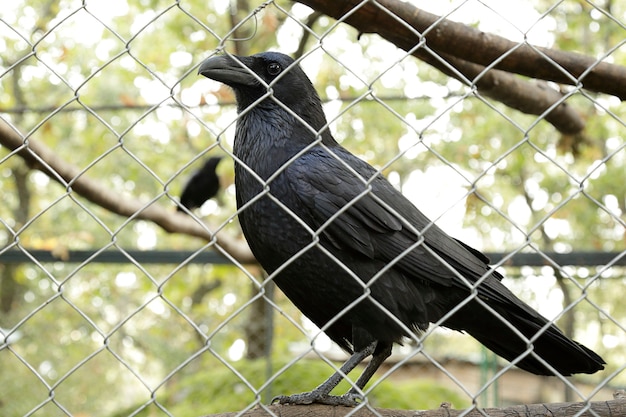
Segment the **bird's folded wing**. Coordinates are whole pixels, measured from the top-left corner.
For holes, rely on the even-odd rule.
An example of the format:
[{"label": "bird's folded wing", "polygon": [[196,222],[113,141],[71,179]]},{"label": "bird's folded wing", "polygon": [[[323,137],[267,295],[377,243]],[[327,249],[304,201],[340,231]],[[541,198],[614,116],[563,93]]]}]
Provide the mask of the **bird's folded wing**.
[{"label": "bird's folded wing", "polygon": [[[429,277],[425,278],[448,286],[454,274],[433,256],[428,254],[428,250],[418,242],[424,240],[407,228],[407,220],[402,219],[388,203],[374,196],[374,188],[381,186],[366,183],[368,179],[354,172],[356,167],[361,173],[366,169],[366,175],[375,176],[376,172],[369,166],[350,167],[327,151],[321,150],[313,150],[290,164],[285,173],[293,199],[297,202],[294,211],[306,222],[338,249],[351,251],[366,258],[391,261],[413,244],[414,249],[403,257],[398,263],[412,269],[411,273]],[[400,198],[405,198],[394,189]],[[383,183],[388,184],[381,176]]]},{"label": "bird's folded wing", "polygon": [[[292,198],[297,201],[295,213],[338,249],[353,251],[368,258],[392,262],[409,276],[425,281],[447,286],[468,287],[487,273],[500,280],[500,275],[488,266],[486,257],[478,251],[452,238],[435,225],[396,189],[370,166],[350,154],[338,151],[339,158],[322,148],[314,149],[291,163],[285,172]],[[479,292],[492,298],[501,298],[500,285],[485,283]]]}]

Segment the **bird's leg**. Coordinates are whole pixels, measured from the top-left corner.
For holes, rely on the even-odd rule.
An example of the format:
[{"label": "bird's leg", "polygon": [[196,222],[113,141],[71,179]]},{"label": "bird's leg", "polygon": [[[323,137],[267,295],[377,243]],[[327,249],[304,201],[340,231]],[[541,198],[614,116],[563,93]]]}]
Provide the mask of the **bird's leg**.
[{"label": "bird's leg", "polygon": [[[356,406],[361,398],[361,395],[351,390],[345,395],[340,396],[328,395],[339,383],[343,378],[368,356],[374,353],[377,342],[373,342],[369,345],[360,351],[355,352],[341,367],[339,371],[335,372],[331,377],[312,391],[288,396],[282,395],[273,398],[272,403],[289,404],[306,404],[317,403],[331,405]],[[366,371],[371,366],[367,366]],[[361,375],[359,382],[363,377]]]},{"label": "bird's leg", "polygon": [[392,344],[383,344],[379,342],[376,347],[371,360],[366,367],[366,368],[360,376],[353,387],[349,390],[347,394],[360,395],[358,391],[363,389],[380,366],[391,354],[392,350]]}]

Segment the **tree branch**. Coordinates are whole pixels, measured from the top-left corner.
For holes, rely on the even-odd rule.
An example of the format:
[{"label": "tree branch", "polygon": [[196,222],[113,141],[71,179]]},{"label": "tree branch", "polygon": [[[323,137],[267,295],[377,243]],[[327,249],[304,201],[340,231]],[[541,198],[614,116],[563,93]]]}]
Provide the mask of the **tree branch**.
[{"label": "tree branch", "polygon": [[[508,72],[512,72],[536,78],[568,84],[578,84],[576,80],[587,71],[580,81],[586,89],[615,95],[622,99],[626,99],[626,68],[596,61],[596,59],[578,54],[522,45],[492,34],[487,34],[462,24],[450,21],[417,8],[410,3],[397,0],[379,0],[365,3],[343,21],[364,33],[376,33],[408,52],[419,43],[423,33],[428,48],[417,48],[412,54],[454,78],[464,81],[463,76],[470,80],[475,80],[475,84],[481,92],[525,113],[540,115],[562,99],[562,95],[554,90],[523,82]],[[545,118],[561,132],[571,134],[579,132],[584,126],[582,119],[572,108],[562,103],[555,106]],[[363,2],[357,0],[351,0],[339,2],[327,0],[297,0],[338,20]],[[486,66],[490,66],[504,54],[509,54],[496,64],[494,68],[483,74]],[[448,62],[450,67],[429,51],[431,50]],[[400,24],[398,19],[403,20],[407,25]]]},{"label": "tree branch", "polygon": [[320,405],[316,404],[310,405],[272,405],[267,407],[273,414],[268,413],[265,409],[258,407],[247,411],[242,414],[237,412],[216,414],[207,417],[256,417],[277,416],[281,417],[316,416],[338,417],[348,414],[355,417],[455,417],[459,416],[474,417],[512,417],[535,416],[568,417],[574,416],[587,417],[593,416],[606,417],[621,416],[626,415],[626,398],[616,395],[614,400],[591,402],[587,404],[583,402],[575,403],[557,403],[522,405],[499,408],[491,408],[475,409],[471,411],[451,409],[449,404],[443,404],[440,408],[426,411],[377,409],[375,413],[364,407],[356,411],[352,408],[347,407]]},{"label": "tree branch", "polygon": [[[378,0],[366,4],[346,19],[345,22],[364,32],[375,32],[386,38],[406,38],[413,47],[419,42],[419,35],[413,31],[398,23],[397,17],[403,20],[420,33],[426,32],[427,45],[435,51],[449,54],[473,63],[488,66],[505,54],[509,54],[504,59],[496,64],[495,68],[531,77],[567,84],[578,84],[571,79],[582,77],[581,81],[585,89],[617,96],[622,100],[626,99],[626,67],[600,62],[597,59],[580,54],[527,45],[522,45],[499,36],[482,32],[466,25],[448,20],[420,9],[407,2],[396,0]],[[358,0],[338,2],[323,0],[299,0],[311,7],[335,18],[339,18],[362,2]],[[396,18],[381,10],[381,7],[396,15]]]},{"label": "tree branch", "polygon": [[439,55],[456,70],[453,70],[431,54],[424,50],[419,49],[412,54],[421,59],[445,74],[463,82],[463,77],[472,80],[476,79],[475,83],[481,94],[492,98],[512,108],[527,114],[542,115],[552,106],[556,106],[544,116],[544,120],[550,123],[561,133],[573,135],[583,131],[585,123],[578,112],[565,102],[557,104],[564,97],[561,93],[545,85],[537,83],[531,83],[504,71],[492,69],[486,72],[484,67],[447,54]]},{"label": "tree branch", "polygon": [[304,23],[305,27],[303,30],[303,33],[298,45],[296,52],[292,55],[294,59],[300,58],[304,54],[306,45],[311,35],[311,31],[314,25],[319,19],[323,14],[323,13],[316,11],[308,15],[306,22]]},{"label": "tree branch", "polygon": [[213,233],[207,225],[201,224],[190,216],[168,209],[157,203],[147,204],[137,199],[121,198],[119,194],[93,179],[89,177],[77,167],[65,161],[44,144],[32,138],[25,139],[9,125],[4,120],[0,119],[0,144],[15,152],[31,167],[39,170],[66,188],[69,192],[73,192],[98,205],[116,214],[126,217],[149,221],[159,226],[168,233],[178,233],[196,237],[209,241],[215,241],[214,248],[223,254],[227,253],[239,262],[244,264],[257,263],[246,243],[242,240],[232,238],[223,232]]}]

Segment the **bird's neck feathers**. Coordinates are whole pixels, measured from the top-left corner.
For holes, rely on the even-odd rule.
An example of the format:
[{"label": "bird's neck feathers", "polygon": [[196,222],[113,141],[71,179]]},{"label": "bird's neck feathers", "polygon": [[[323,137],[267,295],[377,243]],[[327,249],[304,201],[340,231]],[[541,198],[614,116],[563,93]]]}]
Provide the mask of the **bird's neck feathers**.
[{"label": "bird's neck feathers", "polygon": [[318,98],[317,105],[309,105],[310,112],[302,112],[295,110],[287,110],[270,98],[252,107],[241,111],[237,123],[234,147],[235,155],[260,175],[264,176],[254,165],[261,165],[269,169],[268,160],[279,167],[294,155],[321,137],[324,144],[329,147],[338,146],[326,125],[326,120]]}]

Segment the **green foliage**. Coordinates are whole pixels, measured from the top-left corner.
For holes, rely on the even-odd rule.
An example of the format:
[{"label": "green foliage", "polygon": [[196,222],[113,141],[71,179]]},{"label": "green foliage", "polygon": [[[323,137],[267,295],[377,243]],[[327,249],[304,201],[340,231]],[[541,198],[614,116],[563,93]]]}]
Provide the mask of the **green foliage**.
[{"label": "green foliage", "polygon": [[[264,360],[236,362],[237,368],[245,370],[246,379],[244,383],[240,377],[224,366],[216,366],[188,377],[183,377],[168,385],[164,392],[157,396],[157,402],[178,417],[194,417],[200,415],[242,410],[252,407],[260,402],[266,404],[276,395],[309,391],[328,377],[333,371],[331,367],[319,360],[301,360],[290,366],[273,380],[270,386],[260,395],[254,393],[267,382],[266,362]],[[376,385],[368,396],[368,400],[373,407],[403,409],[428,409],[437,408],[442,402],[450,402],[455,409],[470,406],[470,401],[458,393],[433,381],[420,379],[406,382],[393,383],[387,380],[378,382],[375,378],[369,385]],[[333,392],[339,395],[347,391],[350,387],[349,382],[343,381]],[[153,408],[140,411],[137,416],[146,417],[153,416]],[[287,364],[280,360],[271,364],[276,371]],[[132,407],[113,417],[128,415],[137,409]],[[363,369],[355,369],[355,375]]]}]

